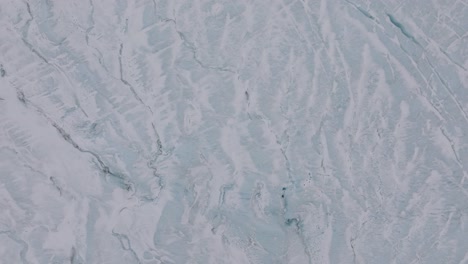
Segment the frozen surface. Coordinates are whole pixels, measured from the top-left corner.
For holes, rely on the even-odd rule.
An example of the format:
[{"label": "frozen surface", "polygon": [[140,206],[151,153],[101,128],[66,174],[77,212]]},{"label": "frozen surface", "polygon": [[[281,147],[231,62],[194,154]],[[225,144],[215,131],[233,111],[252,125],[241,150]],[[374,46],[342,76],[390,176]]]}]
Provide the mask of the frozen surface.
[{"label": "frozen surface", "polygon": [[204,263],[319,263],[407,263],[468,264],[468,3],[464,0],[365,1],[355,0],[290,1],[120,0],[0,0],[0,263],[98,263]]}]

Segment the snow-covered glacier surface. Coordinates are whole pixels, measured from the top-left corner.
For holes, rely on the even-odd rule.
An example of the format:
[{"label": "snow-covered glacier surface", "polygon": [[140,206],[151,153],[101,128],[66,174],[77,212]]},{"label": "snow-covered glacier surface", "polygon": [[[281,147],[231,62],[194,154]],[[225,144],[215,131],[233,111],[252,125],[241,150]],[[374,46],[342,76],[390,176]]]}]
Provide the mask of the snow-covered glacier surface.
[{"label": "snow-covered glacier surface", "polygon": [[334,0],[330,1],[284,0],[265,1],[259,0],[114,0],[1,0],[0,15],[0,263],[114,263],[270,263],[401,263],[468,264],[468,3],[464,0]]}]

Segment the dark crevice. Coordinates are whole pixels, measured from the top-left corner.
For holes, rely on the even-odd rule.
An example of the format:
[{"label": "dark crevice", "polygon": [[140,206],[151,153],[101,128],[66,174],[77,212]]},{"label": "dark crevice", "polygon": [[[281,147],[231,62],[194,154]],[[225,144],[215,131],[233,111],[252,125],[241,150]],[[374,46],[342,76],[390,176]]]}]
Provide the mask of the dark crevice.
[{"label": "dark crevice", "polygon": [[[446,81],[442,77],[440,73],[436,69],[432,63],[426,55],[425,58],[432,71],[442,84],[445,89],[460,111],[464,119],[468,122],[468,115],[465,111],[462,105],[458,100]],[[426,79],[421,71],[419,67],[407,50],[400,44],[399,46],[402,51],[413,61],[413,65],[419,72],[425,81],[426,85],[431,88],[432,92],[435,93],[435,89]],[[442,104],[438,102],[434,102],[430,100],[424,94],[420,88],[419,93],[433,108],[438,113],[443,116],[439,108]],[[423,52],[425,52],[424,50],[423,48]]]},{"label": "dark crevice", "polygon": [[286,219],[285,224],[288,226],[294,226],[295,228],[295,230],[301,241],[304,247],[304,252],[307,256],[309,260],[309,263],[312,263],[312,256],[311,256],[309,248],[305,238],[303,224],[301,219],[299,218],[293,217],[295,218],[290,218]]},{"label": "dark crevice", "polygon": [[142,263],[138,257],[138,256],[131,246],[131,243],[127,235],[123,234],[117,233],[112,230],[112,235],[118,239],[120,243],[123,250],[128,251],[130,252],[132,256],[136,259],[137,263],[141,264]]},{"label": "dark crevice", "polygon": [[450,139],[445,130],[441,127],[440,126],[440,130],[443,135],[450,144],[452,151],[459,165],[463,168],[463,164],[460,159],[456,151],[454,141]]},{"label": "dark crevice", "polygon": [[175,28],[176,31],[182,41],[184,46],[188,48],[191,52],[192,56],[196,63],[200,65],[202,68],[224,72],[236,73],[236,71],[231,69],[227,67],[214,66],[208,65],[203,62],[199,59],[197,47],[193,43],[189,41],[185,34],[178,30],[177,23],[175,19],[166,19],[167,22],[171,22],[174,24]]},{"label": "dark crevice", "polygon": [[120,77],[120,81],[128,87],[129,87],[135,98],[142,104],[144,104],[143,100],[141,98],[136,92],[134,88],[128,81],[124,79],[123,74],[122,55],[123,49],[123,45],[121,42],[119,52],[119,63]]},{"label": "dark crevice", "polygon": [[403,25],[390,14],[387,13],[387,15],[390,21],[393,25],[399,29],[402,34],[413,42],[420,47],[422,47],[420,44],[413,35],[409,33]]},{"label": "dark crevice", "polygon": [[70,262],[71,264],[75,264],[76,262],[75,263],[76,259],[76,251],[75,247],[72,247],[71,249],[70,258]]},{"label": "dark crevice", "polygon": [[371,14],[354,3],[350,1],[346,0],[346,2],[347,2],[351,5],[362,14],[366,17],[370,19],[375,21],[376,19],[375,17],[371,15]]},{"label": "dark crevice", "polygon": [[[163,147],[160,138],[160,136],[153,122],[151,124],[153,129],[156,140],[156,148],[157,148],[155,156],[152,160],[148,162],[148,167],[153,170],[153,175],[157,178],[160,188],[160,192],[164,186],[164,182],[161,175],[157,171],[155,164],[160,156],[163,154]],[[123,43],[120,44],[119,55],[120,79],[121,82],[130,89],[135,99],[151,113],[151,115],[155,115],[151,107],[145,103],[141,97],[138,94],[133,86],[124,78],[123,65],[122,61],[123,47],[124,49]],[[159,194],[154,198],[149,196],[145,196],[139,197],[143,200],[149,202],[153,202],[157,200],[159,196]]]},{"label": "dark crevice", "polygon": [[23,264],[28,264],[30,263],[26,258],[27,253],[29,249],[28,243],[21,239],[17,234],[10,230],[6,230],[8,231],[0,231],[0,235],[3,234],[7,235],[9,238],[20,245],[21,245],[20,256],[20,258]]},{"label": "dark crevice", "polygon": [[49,64],[49,61],[33,47],[32,44],[31,44],[24,38],[22,38],[23,43],[29,48],[31,52],[32,52],[37,56],[43,61],[47,64]]},{"label": "dark crevice", "polygon": [[17,97],[20,102],[25,105],[27,104],[26,101],[24,93],[18,89],[17,90]]},{"label": "dark crevice", "polygon": [[153,175],[157,180],[159,187],[158,193],[153,197],[148,195],[140,197],[141,200],[148,202],[157,202],[158,199],[162,190],[163,190],[165,185],[163,177],[158,172],[158,170],[156,164],[160,156],[164,154],[163,147],[158,133],[154,124],[155,123],[151,123],[152,127],[154,131],[154,133],[156,137],[156,151],[147,163],[147,167],[152,170],[153,174]]},{"label": "dark crevice", "polygon": [[29,28],[31,23],[34,18],[33,13],[32,15],[31,9],[29,3],[26,3],[27,9],[27,11],[30,17],[26,22],[24,28],[22,29],[23,33],[22,40],[23,42],[30,50],[32,52],[37,56],[43,61],[47,64],[49,64],[48,60],[38,51],[33,47],[33,46],[27,39]]},{"label": "dark crevice", "polygon": [[354,244],[355,238],[351,238],[350,241],[350,245],[352,250],[353,256],[353,263],[356,263],[356,254]]},{"label": "dark crevice", "polygon": [[83,153],[87,153],[94,157],[97,162],[98,167],[100,171],[106,175],[113,177],[115,179],[117,179],[124,188],[129,191],[133,189],[131,182],[124,176],[118,173],[113,172],[109,167],[109,166],[105,164],[100,156],[93,152],[82,148],[75,142],[67,132],[56,123],[50,119],[46,118],[52,123],[52,125],[62,137],[64,140],[71,144],[74,148]]},{"label": "dark crevice", "polygon": [[151,108],[151,107],[148,106],[138,94],[135,89],[124,77],[122,60],[123,44],[123,43],[120,44],[119,55],[119,61],[120,77],[120,81],[129,88],[133,95],[136,100],[138,101],[149,110],[151,114],[154,114]]},{"label": "dark crevice", "polygon": [[6,76],[6,72],[2,64],[0,64],[0,75],[1,77],[5,77]]},{"label": "dark crevice", "polygon": [[89,3],[91,7],[91,11],[89,17],[91,24],[86,30],[86,35],[85,37],[86,43],[89,47],[89,35],[92,29],[94,29],[95,24],[94,21],[94,6],[92,0],[89,0]]},{"label": "dark crevice", "polygon": [[61,197],[62,195],[62,189],[57,182],[58,181],[54,178],[56,177],[51,177],[53,176],[49,177],[49,179],[54,186],[58,191],[60,195]]},{"label": "dark crevice", "polygon": [[457,99],[455,95],[451,89],[450,88],[448,84],[438,71],[436,69],[429,59],[427,57],[426,59],[432,70],[440,81],[448,93],[459,109],[465,120],[468,121],[468,115],[465,111],[462,105]]},{"label": "dark crevice", "polygon": [[467,69],[465,67],[458,63],[454,60],[452,58],[448,53],[441,48],[438,49],[452,62],[452,63],[465,71],[467,71]]},{"label": "dark crevice", "polygon": [[21,90],[17,89],[18,99],[27,107],[31,106],[37,112],[49,122],[52,123],[51,124],[61,136],[62,138],[80,152],[89,154],[93,156],[100,171],[106,175],[118,180],[119,184],[125,189],[129,191],[133,189],[133,185],[127,177],[118,173],[113,172],[105,163],[99,155],[89,150],[84,149],[75,142],[72,138],[69,133],[68,133],[54,121],[49,117],[45,113],[41,108],[35,105],[27,99],[25,98],[24,94]]},{"label": "dark crevice", "polygon": [[94,5],[92,0],[89,0],[89,3],[91,7],[91,9],[89,17],[90,24],[86,30],[85,40],[88,47],[89,47],[95,50],[97,53],[98,54],[94,56],[97,58],[98,62],[108,74],[109,72],[109,71],[104,62],[102,53],[98,48],[93,46],[89,44],[89,41],[91,33],[95,26],[94,15]]}]

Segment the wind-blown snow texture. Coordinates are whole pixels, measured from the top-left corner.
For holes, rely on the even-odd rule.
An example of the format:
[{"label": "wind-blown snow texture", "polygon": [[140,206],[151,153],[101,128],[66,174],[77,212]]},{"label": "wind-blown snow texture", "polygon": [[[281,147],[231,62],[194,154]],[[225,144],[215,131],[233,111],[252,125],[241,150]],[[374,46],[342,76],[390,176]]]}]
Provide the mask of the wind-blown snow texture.
[{"label": "wind-blown snow texture", "polygon": [[435,263],[468,263],[468,4],[465,0],[399,1],[325,0],[161,1],[1,0],[0,15],[0,263],[215,263]]}]

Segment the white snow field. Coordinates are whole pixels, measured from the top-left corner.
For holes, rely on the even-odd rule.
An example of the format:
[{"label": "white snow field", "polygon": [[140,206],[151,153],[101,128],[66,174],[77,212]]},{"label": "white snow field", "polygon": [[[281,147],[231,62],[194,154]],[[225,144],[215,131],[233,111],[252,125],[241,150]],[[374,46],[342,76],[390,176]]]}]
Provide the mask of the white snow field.
[{"label": "white snow field", "polygon": [[468,264],[468,2],[464,0],[58,0],[0,0],[0,263],[142,264],[259,264],[337,264],[341,263],[398,264]]}]

